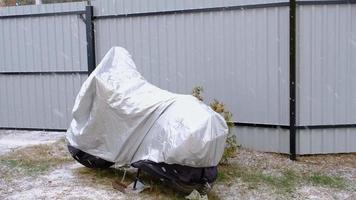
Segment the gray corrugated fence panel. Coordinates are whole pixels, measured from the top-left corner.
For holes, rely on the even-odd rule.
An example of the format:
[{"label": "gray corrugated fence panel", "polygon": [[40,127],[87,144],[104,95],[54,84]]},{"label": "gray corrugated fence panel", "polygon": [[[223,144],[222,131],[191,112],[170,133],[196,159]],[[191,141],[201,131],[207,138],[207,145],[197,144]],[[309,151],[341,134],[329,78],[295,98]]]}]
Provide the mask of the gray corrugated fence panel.
[{"label": "gray corrugated fence panel", "polygon": [[71,119],[71,112],[76,95],[79,91],[81,85],[88,76],[75,74],[71,75],[49,75],[0,75],[0,127],[27,128],[65,129],[67,128]]},{"label": "gray corrugated fence panel", "polygon": [[[86,47],[85,24],[77,15],[66,15],[64,16],[28,17],[0,19],[0,45],[7,48],[0,48],[0,72],[17,72],[50,71],[87,71]],[[14,14],[35,13],[41,10],[50,12],[57,11],[69,10],[71,4],[58,4],[51,6],[42,7],[50,10],[34,8],[37,6],[24,6],[24,8],[19,7],[15,9],[10,8],[7,10],[12,10],[17,12],[8,12]],[[73,9],[79,9],[77,6],[83,4],[74,4]],[[80,9],[83,10],[83,5]]]},{"label": "gray corrugated fence panel", "polygon": [[0,16],[10,15],[14,15],[35,14],[43,13],[64,12],[69,12],[73,11],[84,10],[86,5],[86,2],[74,2],[70,3],[60,3],[50,4],[32,5],[16,6],[4,7],[0,7]]},{"label": "gray corrugated fence panel", "polygon": [[140,13],[147,12],[156,12],[178,10],[196,9],[205,8],[226,7],[230,6],[253,5],[286,2],[285,0],[218,0],[220,1],[212,0],[175,0],[171,1],[163,0],[93,0],[92,4],[94,7],[94,13],[96,16],[124,14]]},{"label": "gray corrugated fence panel", "polygon": [[356,92],[355,88],[356,82],[356,16],[356,5],[343,5],[305,6],[299,6],[298,15],[298,20],[299,40],[298,53],[299,57],[298,62],[299,94],[298,117],[299,125],[332,124],[356,124]]},{"label": "gray corrugated fence panel", "polygon": [[123,46],[131,53],[140,72],[152,83],[164,89],[180,93],[190,93],[194,86],[203,86],[205,91],[204,95],[207,103],[216,98],[224,102],[234,115],[234,120],[244,122],[288,124],[288,30],[288,7],[279,7],[271,8],[181,14],[152,16],[100,19],[95,20],[96,34],[97,61],[99,61],[112,46]]},{"label": "gray corrugated fence panel", "polygon": [[278,129],[264,128],[244,127],[240,127],[238,126],[231,129],[232,133],[237,136],[237,143],[243,147],[266,152],[270,152],[289,153],[289,131],[286,129]]},{"label": "gray corrugated fence panel", "polygon": [[[43,72],[66,71],[87,71],[86,46],[85,23],[81,20],[77,14],[60,15],[52,16],[23,16],[30,14],[82,11],[85,11],[85,3],[79,3],[53,4],[47,5],[27,6],[9,7],[0,9],[0,16],[17,15],[22,15],[19,17],[7,18],[0,18],[0,72]],[[56,74],[36,74],[0,75],[0,127],[21,128],[60,129],[66,129],[71,119],[71,111],[75,97],[82,83],[88,75],[84,74]]]},{"label": "gray corrugated fence panel", "polygon": [[[234,115],[234,121],[255,123],[289,125],[289,118],[289,25],[287,1],[283,0],[177,0],[169,2],[165,0],[94,0],[93,4],[96,17],[95,24],[97,63],[112,46],[123,46],[131,52],[139,70],[150,82],[164,89],[175,92],[189,94],[194,86],[203,86],[205,91],[204,96],[206,102],[211,102],[215,98],[223,101]],[[297,103],[297,125],[356,124],[356,89],[354,91],[356,67],[356,5],[349,5],[342,1],[344,5],[299,5],[297,13],[298,38],[297,47]],[[84,11],[86,2],[0,8],[0,16],[15,15],[24,16],[9,18],[0,17],[0,72],[30,72],[87,71],[85,24],[77,13],[67,13],[75,11]],[[0,127],[29,128],[64,129],[68,127],[75,96],[87,75],[83,74],[47,74],[7,75],[1,74],[0,79]],[[322,130],[297,130],[297,153],[302,154],[355,152],[356,128],[329,129]],[[238,142],[246,147],[263,151],[289,153],[289,129],[237,127],[232,130],[238,137]],[[261,5],[250,9],[221,9],[234,6]],[[33,15],[29,17],[23,15],[67,12],[63,15],[47,16]],[[193,9],[197,12],[175,12],[163,13],[167,11],[180,11]],[[120,15],[120,18],[103,18],[109,15]],[[266,4],[278,6],[262,8]]]},{"label": "gray corrugated fence panel", "polygon": [[303,130],[299,130],[297,135],[298,137],[298,152],[303,155],[308,154],[315,154],[338,153],[345,153],[356,152],[356,147],[355,143],[356,139],[356,128],[340,128],[338,129],[329,129]]},{"label": "gray corrugated fence panel", "polygon": [[[298,125],[343,124],[356,124],[356,92],[355,88],[356,82],[355,76],[356,72],[356,5],[344,4],[346,5],[328,5],[306,6],[299,6],[297,19],[298,19],[298,80]],[[336,129],[298,130],[298,138],[298,150],[300,154],[339,153],[352,152],[356,152],[356,129],[352,128],[340,128]]]}]

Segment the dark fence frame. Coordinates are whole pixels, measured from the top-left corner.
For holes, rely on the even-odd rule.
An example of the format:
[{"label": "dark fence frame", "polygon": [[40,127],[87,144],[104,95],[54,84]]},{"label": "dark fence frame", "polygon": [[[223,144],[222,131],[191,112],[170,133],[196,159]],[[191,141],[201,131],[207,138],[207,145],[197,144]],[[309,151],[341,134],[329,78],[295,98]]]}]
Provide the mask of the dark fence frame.
[{"label": "dark fence frame", "polygon": [[[0,72],[0,75],[23,75],[46,74],[86,74],[90,75],[92,71],[94,71],[96,65],[95,46],[95,40],[94,21],[99,19],[118,18],[163,15],[178,14],[204,12],[214,12],[232,10],[265,8],[278,7],[289,7],[289,19],[290,25],[289,30],[290,36],[289,40],[290,44],[289,55],[290,60],[289,67],[289,125],[268,124],[239,122],[232,122],[235,126],[262,128],[284,129],[289,130],[290,152],[290,159],[295,160],[297,155],[296,150],[296,134],[297,130],[310,129],[323,129],[346,128],[356,128],[356,124],[340,124],[316,125],[296,126],[296,107],[297,103],[296,94],[296,23],[296,9],[298,5],[322,5],[345,4],[356,4],[356,0],[335,0],[313,1],[301,1],[291,0],[287,2],[259,4],[221,7],[178,10],[150,12],[124,14],[112,15],[94,16],[93,6],[89,5],[86,6],[85,10],[62,12],[27,14],[0,16],[0,19],[31,17],[59,16],[68,15],[78,15],[84,22],[86,26],[87,53],[88,69],[87,71],[57,71],[19,72]],[[4,127],[0,127],[0,129],[31,130],[56,131],[67,131],[64,129],[29,128]]]}]

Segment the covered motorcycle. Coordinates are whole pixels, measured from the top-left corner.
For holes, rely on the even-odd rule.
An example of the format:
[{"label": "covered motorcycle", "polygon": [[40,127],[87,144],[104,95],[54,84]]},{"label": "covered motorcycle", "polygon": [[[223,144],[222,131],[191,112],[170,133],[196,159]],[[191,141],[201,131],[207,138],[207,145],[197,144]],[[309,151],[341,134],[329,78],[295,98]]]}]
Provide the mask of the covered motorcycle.
[{"label": "covered motorcycle", "polygon": [[217,175],[216,167],[222,156],[228,131],[224,118],[196,98],[190,95],[175,94],[159,88],[146,81],[137,70],[131,56],[123,47],[113,47],[108,52],[97,67],[83,84],[77,96],[73,110],[73,119],[67,133],[67,140],[69,144],[69,150],[74,158],[87,167],[105,168],[115,163],[119,166],[131,165],[154,175],[166,181],[180,185],[189,185],[198,190],[201,185],[214,182]]}]

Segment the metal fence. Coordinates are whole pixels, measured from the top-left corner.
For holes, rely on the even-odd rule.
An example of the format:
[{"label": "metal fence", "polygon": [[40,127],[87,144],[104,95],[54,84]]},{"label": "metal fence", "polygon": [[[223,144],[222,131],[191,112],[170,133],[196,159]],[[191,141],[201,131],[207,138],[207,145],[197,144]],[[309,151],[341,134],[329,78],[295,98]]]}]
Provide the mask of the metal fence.
[{"label": "metal fence", "polygon": [[0,13],[0,97],[0,127],[5,128],[55,129],[66,129],[71,118],[71,111],[75,96],[81,85],[87,76],[88,71],[86,53],[86,37],[85,24],[79,16],[85,13],[85,3],[74,3],[72,4],[63,4],[1,8]]},{"label": "metal fence", "polygon": [[355,1],[294,1],[288,2],[280,0],[229,1],[197,0],[191,1],[139,0],[93,0],[91,6],[87,6],[83,3],[74,3],[6,8],[0,10],[0,110],[0,128],[65,130],[69,124],[71,111],[75,96],[81,84],[111,46],[124,46],[132,55],[141,73],[152,83],[164,89],[180,93],[190,93],[194,86],[203,86],[205,101],[209,102],[216,98],[224,102],[234,115],[235,131],[241,144],[247,147],[265,151],[291,153],[293,159],[297,154],[352,152],[356,151],[356,145],[349,141],[356,141],[356,123],[355,81],[352,77],[356,72],[353,68],[356,62],[352,55],[356,55],[356,12]]}]

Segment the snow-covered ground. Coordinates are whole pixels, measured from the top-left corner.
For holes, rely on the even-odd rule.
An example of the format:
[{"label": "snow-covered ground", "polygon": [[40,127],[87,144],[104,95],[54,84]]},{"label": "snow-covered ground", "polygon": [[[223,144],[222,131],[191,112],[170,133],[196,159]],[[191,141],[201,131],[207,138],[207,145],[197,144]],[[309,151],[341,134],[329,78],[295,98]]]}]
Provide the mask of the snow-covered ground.
[{"label": "snow-covered ground", "polygon": [[[160,187],[150,180],[145,180],[147,184],[151,184],[151,190],[138,194],[124,194],[112,187],[112,182],[122,178],[122,174],[112,169],[100,171],[88,169],[77,163],[68,155],[65,142],[63,140],[65,133],[61,132],[17,131],[7,131],[1,130],[0,135],[0,199],[107,199],[169,199],[176,195],[173,189],[168,192],[167,186]],[[219,171],[228,177],[228,181],[218,180],[209,195],[211,199],[329,199],[343,199],[352,200],[356,199],[356,154],[313,156],[300,157],[298,162],[290,161],[287,156],[278,154],[258,152],[239,148],[235,158],[231,159],[232,163],[236,164],[237,169],[224,168],[228,171]],[[325,175],[316,180],[324,184],[322,178],[329,177],[340,177],[346,184],[341,187],[332,187],[325,185],[315,185],[302,179],[321,173]],[[38,168],[36,161],[38,152],[55,159],[43,163],[43,165],[50,164],[49,168]],[[36,165],[21,164],[15,165],[5,159],[13,159],[17,162],[32,157],[36,158],[30,162],[35,162]],[[294,172],[296,181],[292,182],[283,179],[284,172]],[[284,187],[283,183],[291,185],[291,193],[281,194],[279,187]],[[31,166],[40,171],[34,174],[24,173],[31,170]],[[132,182],[133,178],[132,173],[131,178],[127,178],[126,182]],[[182,195],[178,195],[178,200],[185,197]],[[18,154],[22,159],[15,160]]]},{"label": "snow-covered ground", "polygon": [[30,181],[23,180],[19,188],[16,189],[8,195],[5,199],[12,200],[24,199],[28,200],[47,199],[84,199],[88,200],[105,199],[125,199],[125,195],[115,190],[108,184],[91,184],[83,180],[78,179],[78,175],[74,172],[79,168],[83,167],[79,164],[75,163],[73,164],[65,165],[61,168],[50,172],[47,174],[42,175],[34,180]]},{"label": "snow-covered ground", "polygon": [[0,155],[1,155],[14,150],[18,148],[21,148],[33,145],[44,144],[52,143],[58,141],[59,139],[64,138],[65,134],[64,132],[53,132],[33,131],[29,131],[7,130],[0,130]]},{"label": "snow-covered ground", "polygon": [[[40,173],[35,176],[27,176],[19,177],[14,173],[10,180],[0,180],[0,199],[16,200],[21,199],[31,200],[44,199],[122,199],[127,197],[120,192],[112,188],[110,181],[99,184],[91,182],[92,177],[86,178],[85,176],[81,176],[78,170],[85,168],[74,160],[62,164],[44,173]],[[58,145],[58,142],[65,137],[65,133],[61,132],[22,131],[10,130],[0,130],[0,156],[6,156],[6,155],[28,147],[34,147],[45,144],[52,145]],[[5,170],[5,173],[10,170],[0,164],[0,174]],[[59,142],[62,151],[66,151],[65,142]],[[27,153],[31,155],[31,151]],[[48,163],[42,163],[45,165]]]}]

